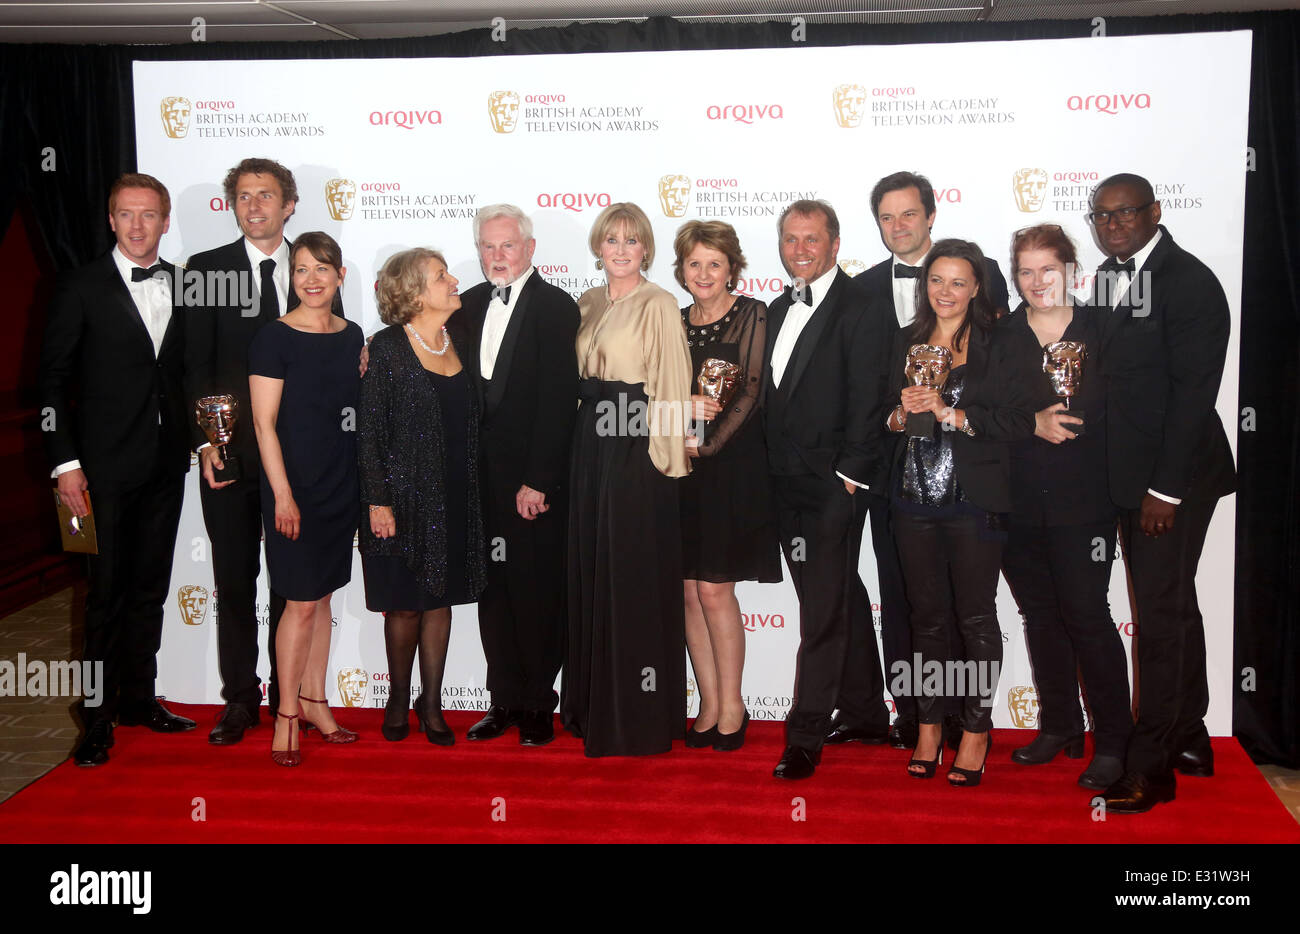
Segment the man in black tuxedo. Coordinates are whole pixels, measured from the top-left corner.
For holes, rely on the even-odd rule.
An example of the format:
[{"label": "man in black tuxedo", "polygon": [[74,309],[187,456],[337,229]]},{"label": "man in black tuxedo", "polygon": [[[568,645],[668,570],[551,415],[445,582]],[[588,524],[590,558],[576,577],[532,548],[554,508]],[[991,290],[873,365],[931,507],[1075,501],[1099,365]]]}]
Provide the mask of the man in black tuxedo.
[{"label": "man in black tuxedo", "polygon": [[[203,301],[186,309],[186,398],[191,411],[199,397],[224,394],[236,397],[240,412],[226,456],[238,462],[240,474],[237,479],[221,479],[226,469],[218,453],[191,417],[194,445],[199,448],[202,467],[201,504],[212,549],[213,575],[217,594],[218,655],[225,707],[209,737],[211,744],[226,745],[240,742],[245,731],[259,723],[258,630],[255,602],[262,533],[259,480],[261,468],[249,401],[247,351],[257,329],[295,307],[298,299],[290,287],[290,254],[283,227],[295,209],[298,196],[293,173],[276,161],[250,157],[231,169],[224,180],[224,190],[243,235],[233,243],[192,256],[188,273],[204,275]],[[267,699],[276,710],[274,635],[285,601],[272,592],[268,646],[272,666]]]},{"label": "man in black tuxedo", "polygon": [[473,232],[486,281],[462,294],[462,310],[475,341],[463,358],[476,374],[482,412],[479,461],[486,533],[489,544],[488,585],[478,604],[480,633],[487,662],[491,706],[486,716],[467,733],[470,740],[494,739],[517,724],[521,745],[543,746],[554,738],[552,715],[559,698],[552,687],[563,661],[566,620],[565,527],[570,440],[576,409],[577,369],[574,345],[580,318],[576,303],[566,292],[546,282],[531,264],[535,248],[530,219],[514,205],[491,205],[477,212]]},{"label": "man in black tuxedo", "polygon": [[1218,499],[1235,489],[1235,473],[1230,446],[1215,406],[1226,354],[1231,319],[1225,295],[1213,271],[1178,245],[1160,223],[1162,209],[1147,179],[1124,173],[1102,181],[1094,192],[1090,217],[1106,260],[1097,272],[1093,302],[1110,313],[1103,327],[1099,358],[1107,386],[1107,464],[1111,498],[1121,511],[1120,530],[1129,567],[1137,626],[1138,718],[1127,749],[1124,776],[1105,792],[1106,809],[1124,813],[1143,812],[1175,796],[1174,770],[1207,777],[1213,770],[1212,751],[1203,718],[1209,703],[1203,623],[1196,596],[1195,576],[1207,530]]},{"label": "man in black tuxedo", "polygon": [[[839,224],[833,208],[825,202],[802,200],[787,206],[779,222],[781,258],[793,284],[769,308],[765,423],[782,546],[800,603],[800,642],[793,704],[786,722],[787,746],[773,775],[788,779],[806,778],[814,773],[838,698],[842,716],[859,730],[863,741],[884,742],[889,725],[882,674],[873,631],[870,599],[856,570],[868,505],[862,492],[884,481],[888,471],[884,423],[887,407],[887,371],[894,327],[885,307],[870,303],[838,267]],[[840,695],[852,631],[861,639],[866,689],[850,698]]]},{"label": "man in black tuxedo", "polygon": [[[933,188],[926,176],[902,170],[878,180],[871,193],[871,206],[885,246],[892,255],[854,278],[870,302],[888,309],[898,324],[893,333],[911,323],[915,315],[919,270],[932,245],[932,229],[937,212]],[[881,591],[881,631],[887,681],[891,680],[897,664],[911,666],[913,656],[909,607],[890,522],[888,484],[883,484],[869,496],[871,533]],[[910,695],[894,696],[897,717],[889,732],[889,743],[898,748],[915,748],[918,730],[915,698]],[[867,657],[860,639],[850,645],[851,658],[841,690],[841,707],[853,705],[852,696],[862,696],[868,687],[863,673]],[[998,317],[1006,313],[1008,306],[1008,287],[995,259],[985,257],[988,294]],[[954,750],[960,741],[962,699],[950,696],[946,702],[945,731]],[[862,730],[840,713],[827,743],[843,742],[858,738]],[[949,634],[952,645],[961,646],[954,619]]]},{"label": "man in black tuxedo", "polygon": [[174,304],[180,300],[174,265],[158,259],[159,240],[169,227],[170,199],[166,187],[152,176],[132,173],[118,178],[109,194],[109,220],[118,245],[108,254],[62,278],[49,310],[40,366],[39,389],[42,407],[54,416],[45,437],[61,501],[79,518],[90,512],[85,493],[91,493],[99,554],[88,556],[89,583],[84,625],[83,660],[103,664],[101,701],[98,706],[81,705],[86,732],[72,756],[79,766],[96,766],[107,762],[115,717],[122,726],[142,725],[161,733],[194,729],[196,722],[170,713],[155,697],[156,660],[189,459],[182,378],[185,323]]}]

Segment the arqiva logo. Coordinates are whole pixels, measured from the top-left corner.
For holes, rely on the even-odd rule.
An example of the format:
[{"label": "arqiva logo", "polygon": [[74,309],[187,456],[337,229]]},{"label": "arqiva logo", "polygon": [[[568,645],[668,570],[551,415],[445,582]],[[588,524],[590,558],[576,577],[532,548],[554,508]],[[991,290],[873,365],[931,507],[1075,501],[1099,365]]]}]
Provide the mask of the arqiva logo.
[{"label": "arqiva logo", "polygon": [[612,201],[609,193],[575,192],[565,193],[542,193],[537,196],[537,206],[544,208],[561,208],[578,213],[590,207],[607,207],[611,205]]},{"label": "arqiva logo", "polygon": [[785,629],[785,617],[779,613],[774,613],[766,615],[757,613],[751,614],[742,614],[742,624],[744,629],[751,632],[760,629]]},{"label": "arqiva logo", "polygon": [[728,120],[748,124],[752,124],[755,120],[776,119],[784,119],[784,114],[782,104],[730,104],[721,106],[714,104],[707,108],[706,115],[708,120]]},{"label": "arqiva logo", "polygon": [[419,126],[442,124],[442,115],[438,109],[423,110],[372,111],[369,115],[369,124],[376,126],[385,126],[392,125],[407,129],[413,129]]},{"label": "arqiva logo", "polygon": [[1118,114],[1121,110],[1138,109],[1151,109],[1151,98],[1147,92],[1132,94],[1117,93],[1107,94],[1071,95],[1067,100],[1067,108],[1072,111],[1096,111],[1112,115]]}]

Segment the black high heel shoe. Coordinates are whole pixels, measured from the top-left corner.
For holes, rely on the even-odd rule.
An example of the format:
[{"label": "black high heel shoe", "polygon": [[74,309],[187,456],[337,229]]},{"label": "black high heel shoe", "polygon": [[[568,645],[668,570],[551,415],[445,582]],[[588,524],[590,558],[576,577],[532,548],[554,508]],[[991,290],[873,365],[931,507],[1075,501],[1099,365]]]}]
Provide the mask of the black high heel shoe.
[{"label": "black high heel shoe", "polygon": [[436,745],[447,746],[455,745],[455,734],[450,730],[435,730],[430,727],[422,710],[423,694],[415,701],[415,710],[421,730],[425,733],[428,742]]},{"label": "black high heel shoe", "polygon": [[[975,770],[960,768],[955,765],[955,755],[953,764],[948,773],[949,784],[955,787],[974,787],[980,784],[992,744],[991,732],[987,734],[986,749],[983,760],[979,769]],[[954,775],[960,776],[964,780],[954,781]]]},{"label": "black high heel shoe", "polygon": [[1084,754],[1084,736],[1080,734],[1069,736],[1062,736],[1039,732],[1035,738],[1026,746],[1015,749],[1011,754],[1012,761],[1028,765],[1044,764],[1052,761],[1060,751],[1064,751],[1067,758],[1076,759],[1082,758]]},{"label": "black high heel shoe", "polygon": [[403,741],[409,734],[409,691],[391,694],[385,706],[384,720],[381,726],[381,733],[385,740],[392,742]]},{"label": "black high heel shoe", "polygon": [[713,745],[713,749],[719,751],[734,751],[739,749],[743,746],[747,729],[750,722],[750,714],[746,711],[739,730],[734,733],[725,733],[716,732],[716,739]]},{"label": "black high heel shoe", "polygon": [[701,732],[697,732],[692,723],[692,727],[688,728],[685,733],[685,744],[687,748],[708,748],[714,744],[718,736],[717,728],[716,724],[707,730]]},{"label": "black high heel shoe", "polygon": [[[914,748],[913,755],[909,762],[907,771],[909,776],[920,779],[932,779],[935,775],[937,767],[942,762],[944,747],[944,739],[941,731],[937,753],[935,758],[931,760],[917,759]],[[912,772],[913,766],[922,766],[923,772]]]}]

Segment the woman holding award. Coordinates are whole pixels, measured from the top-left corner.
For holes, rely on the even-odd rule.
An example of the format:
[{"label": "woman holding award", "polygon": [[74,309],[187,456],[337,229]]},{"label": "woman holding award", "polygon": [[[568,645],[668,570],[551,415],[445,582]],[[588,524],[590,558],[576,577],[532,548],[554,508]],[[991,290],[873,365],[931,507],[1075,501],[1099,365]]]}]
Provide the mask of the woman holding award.
[{"label": "woman holding award", "polygon": [[681,311],[695,375],[691,398],[698,436],[687,439],[687,453],[694,458],[692,474],[680,483],[686,639],[700,699],[699,713],[686,735],[686,746],[731,751],[742,747],[749,718],[740,692],[746,637],[735,591],[735,581],[780,582],[782,574],[760,421],[753,417],[758,410],[766,345],[766,305],[733,292],[746,263],[735,230],[727,223],[691,221],[681,227],[675,239],[674,277],[695,301]]},{"label": "woman holding award", "polygon": [[376,290],[381,319],[388,326],[371,341],[368,371],[362,384],[358,442],[361,471],[361,501],[367,504],[368,518],[360,537],[367,608],[385,614],[384,635],[391,684],[381,734],[391,742],[408,736],[411,677],[418,646],[422,693],[415,703],[418,721],[430,744],[452,745],[455,737],[442,716],[441,693],[453,606],[475,601],[485,585],[484,531],[478,485],[478,407],[476,390],[458,354],[469,342],[454,313],[461,307],[457,281],[438,252],[418,247],[391,256],[380,271]]},{"label": "woman holding award", "polygon": [[685,728],[685,674],[681,547],[677,480],[690,472],[684,437],[690,402],[690,356],[676,300],[642,275],[654,259],[652,225],[639,206],[616,202],[600,212],[588,242],[608,285],[588,290],[579,300],[581,322],[576,336],[580,405],[575,426],[570,485],[569,540],[569,634],[561,706],[564,725],[583,738],[587,756],[652,754],[667,751]]},{"label": "woman holding award", "polygon": [[325,679],[332,631],[331,595],[351,579],[352,543],[359,519],[354,418],[359,386],[356,360],[364,343],[360,327],[333,313],[346,272],[338,244],[324,232],[302,234],[290,248],[291,285],[301,302],[293,311],[259,329],[248,351],[251,408],[262,466],[261,493],[267,563],[271,589],[287,600],[275,641],[280,692],[271,756],[278,766],[299,765],[298,727],[315,726],[328,743],[351,743],[358,735],[337,725],[325,700]]},{"label": "woman holding award", "polygon": [[[938,696],[959,689],[956,676],[962,660],[963,735],[947,779],[952,785],[978,786],[991,744],[991,705],[1002,657],[1001,633],[996,614],[996,592],[1011,496],[1008,479],[1008,444],[1033,434],[1034,418],[1027,380],[1011,365],[1006,342],[994,329],[994,316],[986,296],[984,256],[974,243],[950,239],[936,242],[924,260],[917,286],[917,312],[913,324],[899,334],[898,373],[908,375],[897,406],[886,420],[888,429],[900,434],[892,497],[893,523],[911,614],[914,650],[923,668],[908,680],[921,687],[918,699],[919,739],[907,772],[915,778],[932,778],[942,758],[942,708]],[[950,657],[945,622],[955,613],[963,646],[958,663]],[[936,662],[944,676],[938,692],[932,675]]]},{"label": "woman holding award", "polygon": [[1075,304],[1066,287],[1077,264],[1075,246],[1058,225],[1041,225],[1017,231],[1012,240],[1011,265],[1014,280],[1024,302],[997,325],[1009,338],[1035,392],[1036,436],[1016,442],[1011,449],[1012,513],[1002,567],[1025,619],[1026,639],[1040,703],[1040,732],[1030,744],[1012,752],[1012,760],[1024,764],[1047,763],[1063,750],[1069,758],[1081,758],[1084,748],[1084,722],[1079,700],[1080,672],[1094,720],[1094,758],[1078,780],[1084,788],[1103,791],[1122,776],[1127,739],[1133,728],[1125,651],[1109,611],[1108,596],[1116,532],[1116,513],[1109,497],[1106,464],[1105,394],[1098,357],[1102,321],[1099,309]]}]

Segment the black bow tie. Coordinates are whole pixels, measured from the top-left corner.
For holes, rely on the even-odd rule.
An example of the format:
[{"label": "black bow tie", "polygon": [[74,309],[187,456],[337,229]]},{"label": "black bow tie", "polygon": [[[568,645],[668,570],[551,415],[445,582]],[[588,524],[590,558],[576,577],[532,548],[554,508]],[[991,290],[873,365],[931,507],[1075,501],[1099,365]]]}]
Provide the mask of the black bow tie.
[{"label": "black bow tie", "polygon": [[160,262],[146,269],[139,267],[133,267],[131,271],[131,279],[132,283],[145,281],[152,278],[157,274],[161,272],[165,272],[165,268]]},{"label": "black bow tie", "polygon": [[906,278],[916,279],[920,278],[921,271],[920,267],[912,266],[900,263],[896,263],[893,268],[893,277],[897,279]]},{"label": "black bow tie", "polygon": [[1100,268],[1106,270],[1121,271],[1125,271],[1131,274],[1135,272],[1135,258],[1131,257],[1126,262],[1120,262],[1114,257],[1110,257],[1101,264]]},{"label": "black bow tie", "polygon": [[791,291],[791,295],[792,303],[803,303],[811,308],[813,304],[813,297],[811,285],[806,284],[802,286],[792,286]]},{"label": "black bow tie", "polygon": [[492,293],[493,298],[499,298],[503,305],[509,305],[512,286],[494,286]]}]

